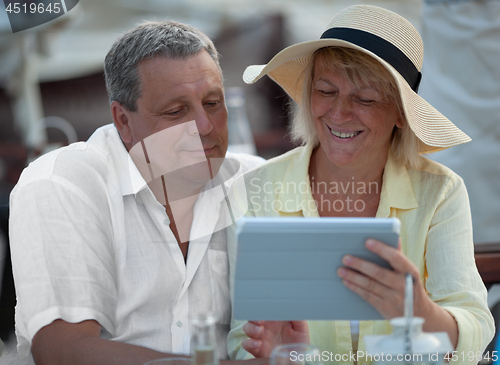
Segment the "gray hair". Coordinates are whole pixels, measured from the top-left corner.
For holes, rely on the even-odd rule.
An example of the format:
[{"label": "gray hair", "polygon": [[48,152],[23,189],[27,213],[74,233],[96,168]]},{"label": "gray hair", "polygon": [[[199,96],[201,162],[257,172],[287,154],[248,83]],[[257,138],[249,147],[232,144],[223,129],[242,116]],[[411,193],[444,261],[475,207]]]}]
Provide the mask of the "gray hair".
[{"label": "gray hair", "polygon": [[303,81],[302,99],[300,104],[295,104],[293,111],[293,117],[291,127],[291,137],[294,142],[302,145],[309,144],[315,147],[320,144],[315,130],[311,112],[311,96],[312,82],[314,77],[316,60],[319,56],[328,68],[339,73],[355,85],[372,84],[385,96],[386,100],[395,104],[399,111],[403,124],[403,128],[394,128],[391,144],[391,149],[396,160],[411,168],[417,168],[422,164],[422,159],[419,153],[424,153],[423,145],[410,127],[405,116],[397,85],[393,77],[378,61],[362,52],[353,49],[342,47],[327,47],[317,50],[311,57],[307,66],[303,73]]},{"label": "gray hair", "polygon": [[141,85],[138,70],[139,63],[144,60],[159,56],[175,59],[186,59],[197,54],[202,50],[206,50],[216,64],[222,78],[222,72],[219,62],[219,55],[212,41],[198,29],[188,25],[172,21],[150,21],[142,24],[122,34],[114,43],[105,58],[104,70],[106,86],[110,102],[117,101],[131,112],[135,112],[137,107],[136,102],[141,95]]}]

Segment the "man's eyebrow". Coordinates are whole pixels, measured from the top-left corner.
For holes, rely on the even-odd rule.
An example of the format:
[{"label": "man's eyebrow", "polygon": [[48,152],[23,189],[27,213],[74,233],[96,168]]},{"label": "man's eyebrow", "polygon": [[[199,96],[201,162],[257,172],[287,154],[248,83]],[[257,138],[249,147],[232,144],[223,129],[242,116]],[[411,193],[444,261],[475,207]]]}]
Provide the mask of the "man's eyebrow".
[{"label": "man's eyebrow", "polygon": [[206,93],[206,96],[210,96],[215,94],[220,95],[224,95],[224,88],[222,87],[215,87],[211,89]]},{"label": "man's eyebrow", "polygon": [[[157,109],[157,114],[159,114],[165,111],[169,108],[170,105],[175,103],[178,102],[182,102],[190,98],[186,95],[179,95],[162,101],[162,102],[157,105],[159,105]],[[224,91],[223,87],[215,87],[211,89],[207,91],[207,92],[202,99],[202,100],[208,97],[216,96],[221,97],[225,96],[224,95]]]},{"label": "man's eyebrow", "polygon": [[185,97],[183,96],[177,96],[179,97],[174,97],[166,100],[162,100],[159,104],[158,102],[156,109],[155,107],[156,113],[156,114],[160,114],[164,112],[173,104],[177,102],[182,102]]}]

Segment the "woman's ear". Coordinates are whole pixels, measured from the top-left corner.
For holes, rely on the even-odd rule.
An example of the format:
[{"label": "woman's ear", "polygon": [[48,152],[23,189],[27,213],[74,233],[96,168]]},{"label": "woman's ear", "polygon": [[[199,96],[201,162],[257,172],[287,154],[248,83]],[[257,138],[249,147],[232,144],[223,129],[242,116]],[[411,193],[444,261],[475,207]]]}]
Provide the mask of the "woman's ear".
[{"label": "woman's ear", "polygon": [[402,129],[404,125],[403,119],[404,117],[403,115],[399,115],[398,119],[397,120],[395,126],[401,129]]},{"label": "woman's ear", "polygon": [[130,112],[122,105],[118,101],[113,101],[110,105],[111,113],[114,123],[121,137],[122,141],[126,144],[130,144],[132,141],[132,136],[130,126],[129,124],[131,120],[130,116]]}]

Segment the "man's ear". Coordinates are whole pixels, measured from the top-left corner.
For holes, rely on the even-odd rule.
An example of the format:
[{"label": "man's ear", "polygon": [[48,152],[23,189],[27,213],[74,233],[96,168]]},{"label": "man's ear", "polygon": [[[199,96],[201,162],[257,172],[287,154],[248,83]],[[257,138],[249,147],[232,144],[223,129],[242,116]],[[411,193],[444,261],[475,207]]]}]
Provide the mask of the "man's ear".
[{"label": "man's ear", "polygon": [[121,137],[122,141],[126,144],[130,144],[132,141],[132,136],[130,126],[129,124],[131,120],[130,111],[126,109],[123,105],[116,101],[113,101],[110,105],[111,113],[114,123]]}]

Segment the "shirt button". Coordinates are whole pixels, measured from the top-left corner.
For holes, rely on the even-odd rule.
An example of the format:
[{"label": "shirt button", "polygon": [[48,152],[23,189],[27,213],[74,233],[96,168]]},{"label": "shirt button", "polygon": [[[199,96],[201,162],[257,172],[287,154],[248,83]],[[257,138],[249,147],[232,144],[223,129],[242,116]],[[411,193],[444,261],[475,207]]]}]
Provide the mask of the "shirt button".
[{"label": "shirt button", "polygon": [[182,327],[183,325],[184,324],[180,321],[176,321],[178,322],[176,323],[178,327]]},{"label": "shirt button", "polygon": [[169,219],[168,218],[164,220],[164,224],[168,226],[170,223]]}]

